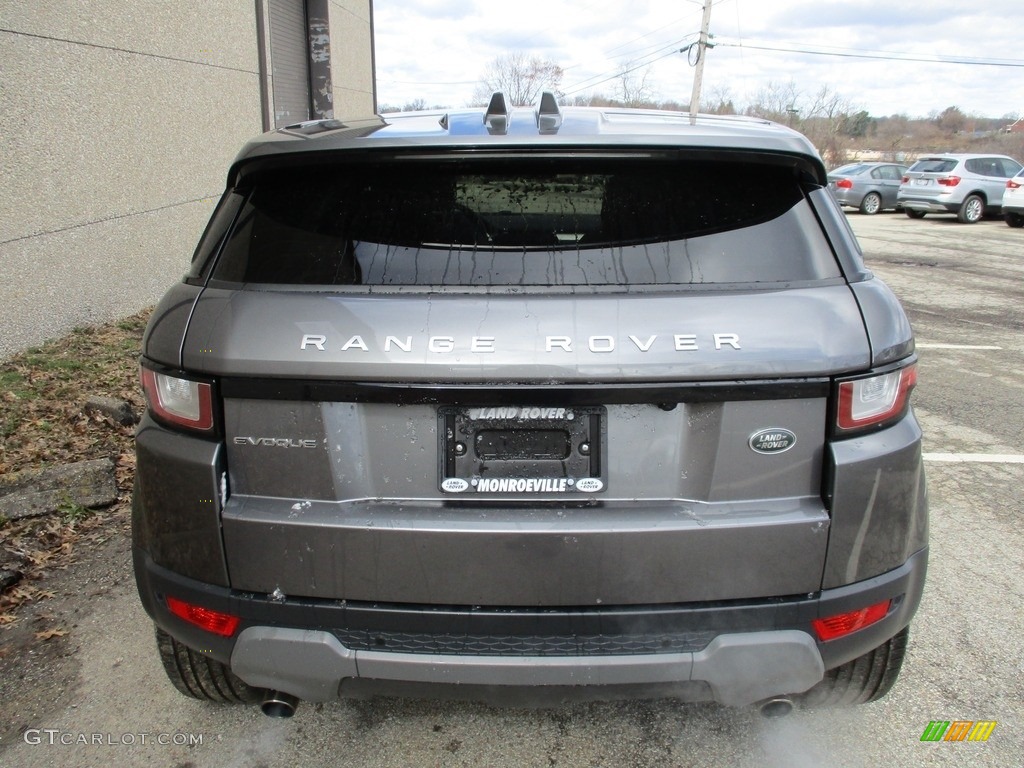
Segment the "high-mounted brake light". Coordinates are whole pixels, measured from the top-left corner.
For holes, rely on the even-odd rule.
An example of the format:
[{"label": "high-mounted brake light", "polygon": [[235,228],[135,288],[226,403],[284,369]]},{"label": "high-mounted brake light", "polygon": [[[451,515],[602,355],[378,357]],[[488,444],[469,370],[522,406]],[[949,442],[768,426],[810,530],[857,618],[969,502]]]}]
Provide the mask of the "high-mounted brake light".
[{"label": "high-mounted brake light", "polygon": [[209,383],[200,382],[156,372],[144,367],[141,371],[142,383],[151,411],[158,419],[198,431],[210,431],[213,427],[212,387]]},{"label": "high-mounted brake light", "polygon": [[843,179],[837,181],[836,185],[838,188],[849,189],[853,188],[853,182],[849,179]]},{"label": "high-mounted brake light", "polygon": [[836,424],[839,429],[844,431],[855,430],[876,426],[900,415],[906,407],[910,392],[917,382],[917,364],[911,364],[903,368],[865,378],[841,382],[839,386]]},{"label": "high-mounted brake light", "polygon": [[819,639],[823,641],[832,640],[847,635],[877,622],[886,616],[891,604],[891,600],[886,600],[865,608],[812,621],[812,625]]},{"label": "high-mounted brake light", "polygon": [[212,610],[204,607],[189,603],[171,596],[166,596],[166,604],[171,613],[183,620],[214,634],[225,637],[232,637],[240,622],[240,617]]},{"label": "high-mounted brake light", "polygon": [[957,186],[961,182],[961,178],[957,176],[948,176],[936,180],[939,185],[944,186],[953,187]]}]

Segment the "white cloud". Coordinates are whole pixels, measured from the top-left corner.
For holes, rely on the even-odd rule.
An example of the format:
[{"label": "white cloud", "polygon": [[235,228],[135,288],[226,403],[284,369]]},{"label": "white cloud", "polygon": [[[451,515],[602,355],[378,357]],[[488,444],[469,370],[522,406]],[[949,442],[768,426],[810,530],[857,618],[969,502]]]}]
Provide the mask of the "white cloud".
[{"label": "white cloud", "polygon": [[[711,30],[718,45],[707,53],[704,93],[729,91],[738,103],[746,103],[769,82],[794,84],[807,98],[824,86],[875,116],[901,113],[920,117],[955,104],[966,113],[992,117],[1024,112],[1024,46],[1020,42],[1020,0],[993,0],[966,4],[959,0],[932,0],[927,4],[902,4],[887,0],[717,0],[712,9]],[[694,72],[678,49],[695,38],[700,25],[702,4],[696,0],[651,0],[633,3],[605,0],[374,0],[375,53],[379,104],[401,105],[421,98],[429,105],[461,106],[469,101],[486,66],[498,56],[516,49],[554,61],[565,69],[562,90],[616,95],[616,73],[629,61],[649,62],[648,77],[658,99],[688,103]],[[934,63],[939,59],[1002,61],[1017,66],[994,66]],[[825,50],[846,55],[832,56],[761,50],[765,48]],[[882,61],[859,56],[900,54],[929,61]]]}]

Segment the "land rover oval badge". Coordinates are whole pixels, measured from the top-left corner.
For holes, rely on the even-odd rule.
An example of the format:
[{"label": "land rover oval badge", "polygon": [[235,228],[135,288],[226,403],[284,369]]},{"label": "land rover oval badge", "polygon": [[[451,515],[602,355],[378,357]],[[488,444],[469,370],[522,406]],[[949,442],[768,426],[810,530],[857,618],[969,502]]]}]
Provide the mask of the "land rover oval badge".
[{"label": "land rover oval badge", "polygon": [[441,489],[446,492],[457,493],[465,491],[469,487],[469,483],[463,479],[459,478],[453,478],[449,477],[444,479],[441,483]]},{"label": "land rover oval badge", "polygon": [[794,446],[797,440],[796,435],[788,429],[774,427],[760,430],[751,435],[748,442],[751,449],[759,454],[775,454],[785,452]]}]

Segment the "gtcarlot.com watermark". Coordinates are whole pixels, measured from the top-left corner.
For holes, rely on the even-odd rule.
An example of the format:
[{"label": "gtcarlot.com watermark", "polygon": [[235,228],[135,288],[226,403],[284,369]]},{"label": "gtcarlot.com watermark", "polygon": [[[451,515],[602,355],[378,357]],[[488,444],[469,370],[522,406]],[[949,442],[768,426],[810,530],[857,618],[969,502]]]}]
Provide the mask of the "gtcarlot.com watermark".
[{"label": "gtcarlot.com watermark", "polygon": [[26,730],[23,735],[25,743],[32,745],[99,746],[124,746],[147,745],[170,746],[200,746],[203,742],[203,734],[182,732],[168,733],[136,732],[114,733],[89,733],[68,731],[57,729],[44,729],[32,728]]}]

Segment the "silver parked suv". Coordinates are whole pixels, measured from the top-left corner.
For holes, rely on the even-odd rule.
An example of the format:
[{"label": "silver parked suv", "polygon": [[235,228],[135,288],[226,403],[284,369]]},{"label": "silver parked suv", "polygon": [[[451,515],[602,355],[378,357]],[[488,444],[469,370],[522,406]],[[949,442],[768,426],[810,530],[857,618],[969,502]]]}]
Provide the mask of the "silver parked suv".
[{"label": "silver parked suv", "polygon": [[291,715],[298,701],[378,694],[455,695],[498,700],[669,696],[786,711],[792,707],[879,699],[896,681],[925,578],[928,522],[919,428],[908,401],[916,380],[914,341],[906,316],[890,290],[867,269],[811,143],[783,126],[749,118],[689,117],[676,113],[559,107],[548,93],[536,109],[510,109],[497,93],[488,108],[301,123],[258,138],[242,149],[188,272],[155,309],[144,342],[141,373],[150,408],[138,431],[133,554],[138,585],[168,677],[183,694],[214,701],[261,701],[268,714]]},{"label": "silver parked suv", "polygon": [[976,223],[986,214],[997,215],[1001,213],[1001,203],[1007,180],[1021,171],[1021,164],[1010,157],[999,155],[965,154],[946,154],[919,158],[904,175],[896,198],[910,218],[922,218],[928,213],[955,213],[961,223]]}]

